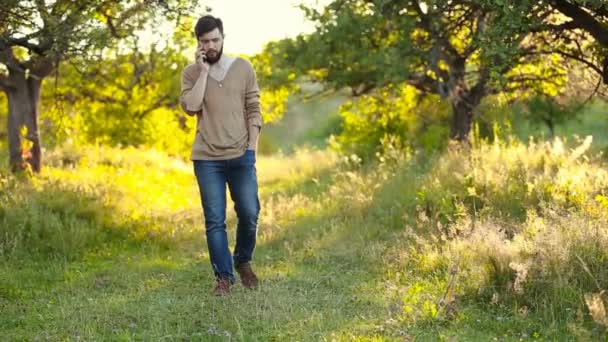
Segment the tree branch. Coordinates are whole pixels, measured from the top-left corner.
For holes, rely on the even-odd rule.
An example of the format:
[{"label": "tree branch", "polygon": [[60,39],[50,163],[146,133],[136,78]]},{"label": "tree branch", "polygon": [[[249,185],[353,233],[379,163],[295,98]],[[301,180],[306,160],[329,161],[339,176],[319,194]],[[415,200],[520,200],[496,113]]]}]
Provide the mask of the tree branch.
[{"label": "tree branch", "polygon": [[595,12],[599,15],[604,17],[608,17],[608,5],[604,5],[606,4],[602,5],[596,9],[595,8]]},{"label": "tree branch", "polygon": [[0,37],[0,62],[6,65],[9,71],[25,72],[21,64],[17,59],[14,54],[10,46],[3,37]]},{"label": "tree branch", "polygon": [[50,57],[39,57],[29,61],[25,65],[30,71],[30,75],[34,75],[39,78],[43,78],[49,75],[54,69],[55,65]]},{"label": "tree branch", "polygon": [[154,110],[162,106],[167,104],[166,101],[170,99],[170,94],[165,94],[159,98],[151,105],[146,109],[136,114],[136,119],[142,119],[148,114]]},{"label": "tree branch", "polygon": [[425,93],[438,93],[435,86],[436,80],[425,74],[419,74],[417,75],[411,75],[406,81],[406,83]]},{"label": "tree branch", "polygon": [[591,34],[598,42],[601,45],[608,48],[608,29],[594,17],[576,5],[572,4],[565,0],[552,0],[552,5],[564,14],[573,19],[573,22],[576,23],[577,27],[585,30]]},{"label": "tree branch", "polygon": [[566,22],[558,25],[548,24],[545,26],[551,30],[558,32],[566,30],[570,30],[578,28],[578,27],[577,23],[573,20]]},{"label": "tree branch", "polygon": [[[138,40],[136,39],[133,45],[133,51],[131,55],[130,61],[133,67],[133,76],[129,84],[125,87],[120,87],[128,93],[130,93],[136,85],[140,84],[142,76],[143,76],[147,69],[146,65],[142,63],[138,63],[138,58],[141,56],[143,60],[142,54],[139,51],[137,45]],[[151,58],[154,56],[150,56]]]},{"label": "tree branch", "polygon": [[446,25],[445,30],[448,32],[453,32],[458,30],[469,21],[469,16],[476,10],[472,8],[466,8],[461,15],[456,18],[453,19],[454,22]]},{"label": "tree branch", "polygon": [[601,75],[603,74],[603,71],[592,62],[589,61],[585,59],[578,55],[572,54],[564,51],[556,50],[548,50],[544,51],[539,51],[534,53],[541,54],[552,54],[556,53],[563,56],[573,60],[575,60],[584,64],[591,69]]},{"label": "tree branch", "polygon": [[118,100],[114,97],[100,94],[86,88],[81,88],[75,93],[70,92],[63,95],[64,98],[71,103],[74,103],[83,98],[87,98],[91,100],[100,102],[106,104],[118,104],[126,107],[128,104],[126,100]]},{"label": "tree branch", "polygon": [[0,89],[5,92],[9,91],[8,90],[13,88],[13,86],[8,77],[0,74]]},{"label": "tree branch", "polygon": [[428,31],[431,37],[435,38],[442,48],[443,48],[452,55],[452,57],[458,58],[462,58],[458,52],[450,42],[443,36],[437,33],[433,27],[430,19],[428,15],[423,12],[418,0],[414,0],[412,3],[414,8],[421,20],[422,27]]},{"label": "tree branch", "polygon": [[106,18],[108,28],[113,37],[118,38],[124,38],[128,35],[121,32],[120,31],[121,28],[130,17],[139,11],[146,6],[144,2],[136,3],[131,7],[125,10],[118,18],[110,15],[103,7],[103,4],[96,9]]},{"label": "tree branch", "polygon": [[546,82],[555,84],[559,84],[558,82],[554,81],[555,77],[562,76],[558,73],[557,73],[547,76],[524,75],[517,75],[510,77],[506,78],[509,83],[516,83],[537,82]]},{"label": "tree branch", "polygon": [[471,37],[471,44],[469,44],[469,46],[465,48],[463,55],[466,57],[470,56],[476,49],[477,49],[476,44],[472,43],[475,42],[480,35],[485,29],[486,25],[487,13],[482,14],[484,15],[480,15],[476,21],[476,25],[475,30],[472,34]]},{"label": "tree branch", "polygon": [[355,87],[351,87],[351,94],[352,96],[357,97],[368,93],[376,87],[373,83],[366,83],[364,82],[359,84],[359,85]]},{"label": "tree branch", "polygon": [[471,88],[470,93],[471,97],[472,97],[474,102],[479,103],[483,97],[487,92],[486,86],[490,77],[490,69],[486,67],[480,70],[479,75],[480,73],[479,79],[475,85]]},{"label": "tree branch", "polygon": [[49,46],[43,46],[32,43],[28,41],[37,34],[32,34],[22,38],[8,38],[7,40],[9,45],[12,46],[19,46],[23,47],[40,55],[42,55],[51,47]]},{"label": "tree branch", "polygon": [[44,23],[46,24],[46,21],[48,17],[48,11],[45,4],[44,0],[35,0],[36,6],[37,9],[40,14],[41,18],[42,18]]}]

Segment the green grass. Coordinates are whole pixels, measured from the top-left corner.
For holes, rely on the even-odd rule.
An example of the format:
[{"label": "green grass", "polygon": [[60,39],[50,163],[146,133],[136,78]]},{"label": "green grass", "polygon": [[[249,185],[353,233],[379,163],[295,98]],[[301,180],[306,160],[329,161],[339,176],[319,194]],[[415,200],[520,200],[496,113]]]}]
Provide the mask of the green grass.
[{"label": "green grass", "polygon": [[[605,337],[605,327],[593,321],[583,295],[598,293],[607,286],[608,208],[602,200],[608,191],[608,179],[603,162],[585,154],[585,146],[572,152],[560,143],[529,145],[496,141],[492,144],[478,143],[467,153],[452,151],[430,157],[400,158],[363,166],[343,160],[329,152],[301,149],[290,155],[259,156],[258,169],[262,209],[254,266],[263,282],[260,291],[247,291],[238,284],[230,296],[219,299],[208,294],[214,283],[206,249],[202,213],[191,165],[155,151],[104,148],[58,149],[46,153],[47,166],[38,178],[14,177],[5,170],[0,171],[0,335],[3,340],[235,340],[239,341],[330,340],[597,340]],[[229,237],[234,238],[235,217],[229,205]],[[525,278],[515,269],[526,270]]]},{"label": "green grass", "polygon": [[303,83],[301,92],[290,97],[286,107],[286,111],[282,120],[264,127],[264,133],[261,137],[260,144],[264,151],[270,153],[280,151],[287,153],[291,153],[298,147],[305,145],[316,148],[325,148],[326,140],[330,134],[337,133],[341,120],[338,113],[339,106],[349,98],[344,91],[323,93],[320,85],[316,84]]},{"label": "green grass", "polygon": [[[605,151],[608,147],[608,137],[605,133],[608,128],[608,116],[605,114],[608,107],[607,103],[600,100],[596,100],[580,109],[580,113],[573,118],[564,123],[555,125],[555,136],[570,137],[575,135],[583,138],[589,135],[594,137],[593,149],[597,151]],[[550,132],[546,125],[534,125],[529,121],[515,114],[513,125],[513,131],[521,140],[526,141],[530,137],[551,139]]]}]

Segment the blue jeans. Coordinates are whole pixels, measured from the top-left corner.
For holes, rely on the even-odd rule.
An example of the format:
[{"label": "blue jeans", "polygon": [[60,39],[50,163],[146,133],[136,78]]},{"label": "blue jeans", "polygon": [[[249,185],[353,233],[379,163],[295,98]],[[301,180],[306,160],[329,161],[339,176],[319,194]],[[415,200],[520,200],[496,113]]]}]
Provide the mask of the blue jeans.
[{"label": "blue jeans", "polygon": [[[207,160],[194,160],[194,170],[200,190],[205,221],[207,243],[209,251],[211,264],[216,278],[227,278],[234,284],[233,263],[237,265],[251,261],[256,244],[257,222],[260,209],[255,162],[255,151],[247,150],[242,156],[234,159],[213,161]],[[226,228],[226,183],[228,186],[238,220],[234,252],[231,256],[228,244]]]}]

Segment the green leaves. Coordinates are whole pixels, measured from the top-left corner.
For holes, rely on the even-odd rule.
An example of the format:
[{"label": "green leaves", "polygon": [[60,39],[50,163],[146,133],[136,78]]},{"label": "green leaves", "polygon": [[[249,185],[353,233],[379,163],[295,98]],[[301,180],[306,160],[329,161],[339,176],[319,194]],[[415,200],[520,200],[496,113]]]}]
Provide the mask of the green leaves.
[{"label": "green leaves", "polygon": [[333,141],[334,147],[346,154],[354,153],[368,160],[377,152],[382,152],[385,143],[390,140],[403,147],[407,146],[431,150],[437,149],[444,144],[448,136],[447,127],[449,109],[446,102],[442,102],[435,96],[428,96],[424,97],[413,87],[404,85],[400,86],[389,85],[380,89],[372,95],[365,95],[356,100],[343,105],[340,109],[340,114],[343,120],[341,133]]},{"label": "green leaves", "polygon": [[[554,0],[550,2],[525,0],[519,1],[492,0],[468,1],[464,0],[388,1],[336,0],[320,11],[304,7],[307,16],[317,24],[316,33],[283,43],[278,48],[287,61],[286,65],[296,69],[298,75],[307,75],[333,89],[350,88],[353,95],[358,96],[391,84],[407,83],[415,87],[424,94],[436,94],[451,101],[453,108],[464,102],[469,103],[466,116],[472,117],[476,107],[485,96],[502,93],[508,96],[541,94],[555,97],[564,91],[568,65],[564,63],[566,57],[572,60],[583,60],[584,65],[599,71],[598,63],[606,52],[588,39],[588,35],[571,33],[579,32],[563,24],[567,19],[557,12],[562,0]],[[569,4],[608,17],[605,5],[600,1],[581,1]],[[465,137],[468,132],[452,132],[454,136]],[[469,124],[463,122],[457,125],[468,131]],[[563,57],[555,64],[558,55]]]}]

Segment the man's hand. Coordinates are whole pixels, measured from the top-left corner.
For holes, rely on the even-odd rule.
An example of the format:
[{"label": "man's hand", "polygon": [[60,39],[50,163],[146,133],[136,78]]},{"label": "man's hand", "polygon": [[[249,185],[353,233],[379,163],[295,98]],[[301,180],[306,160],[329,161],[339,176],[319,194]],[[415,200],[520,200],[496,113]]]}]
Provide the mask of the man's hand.
[{"label": "man's hand", "polygon": [[195,53],[195,63],[199,65],[200,69],[200,73],[196,79],[185,79],[188,81],[186,87],[184,87],[184,75],[182,75],[182,88],[181,105],[185,112],[191,115],[199,115],[202,109],[207,80],[207,76],[210,68],[209,62],[208,64],[205,59],[206,55],[205,52],[199,44]]},{"label": "man's hand", "polygon": [[251,150],[256,151],[257,149],[258,139],[260,131],[260,127],[253,125],[248,125],[248,136],[249,134],[248,141],[247,150]]},{"label": "man's hand", "polygon": [[208,73],[210,66],[206,59],[206,54],[202,46],[198,46],[195,54],[195,58],[196,62],[201,68],[203,73]]}]

